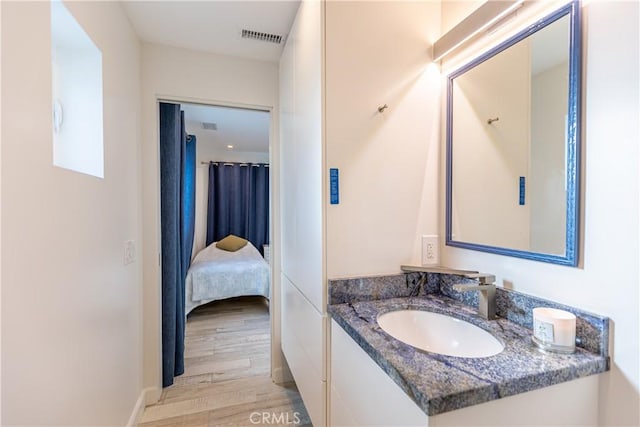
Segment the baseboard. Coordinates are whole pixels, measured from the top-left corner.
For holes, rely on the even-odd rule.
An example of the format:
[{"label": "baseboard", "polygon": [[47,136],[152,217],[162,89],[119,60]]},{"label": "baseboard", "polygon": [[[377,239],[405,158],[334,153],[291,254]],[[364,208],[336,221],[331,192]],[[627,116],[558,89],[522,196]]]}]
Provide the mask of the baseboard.
[{"label": "baseboard", "polygon": [[278,367],[273,369],[272,374],[272,381],[276,384],[283,384],[293,382],[294,380],[290,370],[286,367]]},{"label": "baseboard", "polygon": [[144,398],[144,405],[147,406],[157,403],[160,399],[162,393],[162,389],[158,387],[148,387],[143,390]]},{"label": "baseboard", "polygon": [[161,389],[154,387],[150,387],[142,390],[137,400],[129,419],[127,423],[127,427],[135,427],[138,425],[143,413],[146,406],[153,404],[158,402],[162,391]]},{"label": "baseboard", "polygon": [[126,425],[128,427],[134,427],[138,426],[139,421],[141,417],[145,407],[144,402],[145,391],[143,390],[140,394],[137,400],[132,412]]}]

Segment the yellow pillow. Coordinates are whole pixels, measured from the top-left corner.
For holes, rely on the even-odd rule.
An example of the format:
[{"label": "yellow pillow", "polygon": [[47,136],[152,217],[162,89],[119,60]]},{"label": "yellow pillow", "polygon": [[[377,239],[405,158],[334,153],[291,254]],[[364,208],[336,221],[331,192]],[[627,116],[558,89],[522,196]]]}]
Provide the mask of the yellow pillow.
[{"label": "yellow pillow", "polygon": [[223,250],[234,252],[242,248],[247,245],[248,241],[247,240],[234,235],[229,235],[216,243],[216,247]]}]

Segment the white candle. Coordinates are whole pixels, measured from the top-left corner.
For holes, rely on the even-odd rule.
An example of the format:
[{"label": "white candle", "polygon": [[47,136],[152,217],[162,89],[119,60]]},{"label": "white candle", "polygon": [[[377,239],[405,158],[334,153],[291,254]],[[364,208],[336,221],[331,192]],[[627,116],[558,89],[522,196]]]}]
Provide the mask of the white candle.
[{"label": "white candle", "polygon": [[575,351],[576,316],[566,311],[544,307],[538,307],[533,309],[533,330],[534,342],[546,349],[554,351],[569,352]]}]

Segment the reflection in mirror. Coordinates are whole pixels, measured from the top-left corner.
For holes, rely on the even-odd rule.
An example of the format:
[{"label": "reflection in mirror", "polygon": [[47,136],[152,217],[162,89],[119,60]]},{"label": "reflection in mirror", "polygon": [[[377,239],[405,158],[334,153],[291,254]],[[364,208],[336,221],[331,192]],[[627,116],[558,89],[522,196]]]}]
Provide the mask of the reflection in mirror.
[{"label": "reflection in mirror", "polygon": [[447,118],[447,245],[462,247],[568,265],[576,265],[578,106],[579,53],[577,3],[572,3],[449,76]]}]

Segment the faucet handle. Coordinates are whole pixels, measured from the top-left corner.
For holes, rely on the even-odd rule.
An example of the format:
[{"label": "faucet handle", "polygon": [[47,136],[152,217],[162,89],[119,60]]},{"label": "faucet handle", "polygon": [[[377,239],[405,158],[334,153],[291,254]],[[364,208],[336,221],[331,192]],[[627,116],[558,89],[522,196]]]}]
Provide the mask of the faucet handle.
[{"label": "faucet handle", "polygon": [[496,285],[492,283],[486,283],[495,281],[495,276],[489,275],[478,274],[477,277],[465,277],[478,279],[479,283],[477,284],[455,284],[451,287],[456,291],[460,292],[479,291],[478,304],[478,314],[485,319],[492,320],[496,318]]}]

